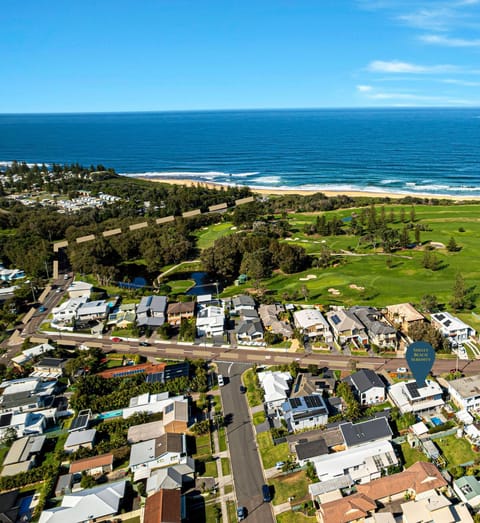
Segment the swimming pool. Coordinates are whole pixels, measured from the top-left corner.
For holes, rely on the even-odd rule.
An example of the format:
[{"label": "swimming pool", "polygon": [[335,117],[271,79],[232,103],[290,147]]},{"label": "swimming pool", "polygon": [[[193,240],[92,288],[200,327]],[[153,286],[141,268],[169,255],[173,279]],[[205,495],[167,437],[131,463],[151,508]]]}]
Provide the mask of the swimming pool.
[{"label": "swimming pool", "polygon": [[430,419],[432,423],[436,426],[442,425],[443,423],[443,422],[440,418],[436,417],[431,417]]},{"label": "swimming pool", "polygon": [[119,409],[121,410],[110,411],[99,414],[98,413],[97,419],[102,420],[118,417],[121,417],[123,414],[123,409]]},{"label": "swimming pool", "polygon": [[28,495],[30,496],[23,497],[20,502],[19,507],[19,511],[18,515],[20,521],[22,517],[24,517],[30,519],[31,515],[31,511],[30,506],[33,500],[34,495]]}]

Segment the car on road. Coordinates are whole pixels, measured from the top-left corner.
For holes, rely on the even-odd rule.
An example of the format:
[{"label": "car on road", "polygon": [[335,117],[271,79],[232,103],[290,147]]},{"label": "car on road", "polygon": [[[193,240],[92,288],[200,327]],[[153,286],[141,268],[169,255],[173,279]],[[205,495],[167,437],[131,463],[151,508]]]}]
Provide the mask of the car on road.
[{"label": "car on road", "polygon": [[241,394],[245,394],[247,392],[247,388],[245,386],[241,385],[240,388],[240,392]]},{"label": "car on road", "polygon": [[396,372],[400,374],[404,374],[408,372],[408,369],[404,367],[400,367],[396,369]]},{"label": "car on road", "polygon": [[237,508],[237,515],[238,521],[242,521],[246,518],[247,514],[247,510],[246,507],[241,506]]},{"label": "car on road", "polygon": [[69,275],[68,274],[64,274],[64,280],[68,280],[69,279]]},{"label": "car on road", "polygon": [[147,347],[151,346],[151,344],[147,342],[143,341],[138,344],[143,347]]},{"label": "car on road", "polygon": [[270,487],[266,484],[265,484],[263,485],[262,486],[262,491],[263,501],[266,502],[270,502],[272,498],[271,495],[270,491]]},{"label": "car on road", "polygon": [[113,337],[112,339],[111,337],[111,341],[115,343],[119,343],[119,342],[123,341],[122,338],[117,337]]},{"label": "car on road", "polygon": [[224,380],[223,376],[220,374],[218,374],[217,379],[219,387],[223,387],[225,383]]}]

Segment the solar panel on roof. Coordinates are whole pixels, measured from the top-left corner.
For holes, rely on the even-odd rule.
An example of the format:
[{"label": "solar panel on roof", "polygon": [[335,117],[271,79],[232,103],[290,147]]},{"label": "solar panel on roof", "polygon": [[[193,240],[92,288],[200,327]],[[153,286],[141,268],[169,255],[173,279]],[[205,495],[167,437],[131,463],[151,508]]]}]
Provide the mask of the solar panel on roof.
[{"label": "solar panel on roof", "polygon": [[412,398],[416,398],[420,397],[420,395],[418,391],[417,385],[414,381],[413,383],[408,383],[407,382],[406,387]]},{"label": "solar panel on roof", "polygon": [[292,408],[297,408],[297,407],[301,406],[301,400],[297,398],[291,398],[290,401]]},{"label": "solar panel on roof", "polygon": [[331,318],[334,324],[337,325],[341,322],[341,321],[337,315],[333,315]]},{"label": "solar panel on roof", "polygon": [[164,373],[162,372],[158,372],[160,373],[156,373],[147,375],[146,380],[147,383],[164,383]]},{"label": "solar panel on roof", "polygon": [[87,415],[79,415],[73,420],[70,426],[69,431],[73,431],[83,429],[87,427],[88,425],[89,416]]},{"label": "solar panel on roof", "polygon": [[0,415],[0,427],[9,426],[13,415],[11,414],[13,413],[6,413],[8,414],[4,414]]},{"label": "solar panel on roof", "polygon": [[439,321],[443,321],[445,318],[446,317],[442,314],[439,314],[437,317],[437,318]]},{"label": "solar panel on roof", "polygon": [[304,398],[305,400],[305,402],[308,408],[314,408],[321,407],[323,406],[318,396],[308,396]]},{"label": "solar panel on roof", "polygon": [[444,325],[447,327],[451,325],[451,320],[448,320],[444,322]]}]

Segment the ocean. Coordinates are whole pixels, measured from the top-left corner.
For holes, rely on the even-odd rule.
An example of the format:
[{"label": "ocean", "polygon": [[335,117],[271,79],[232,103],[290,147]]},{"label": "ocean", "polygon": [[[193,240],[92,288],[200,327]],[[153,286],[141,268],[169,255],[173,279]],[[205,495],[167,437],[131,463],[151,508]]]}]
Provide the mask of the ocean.
[{"label": "ocean", "polygon": [[127,113],[0,115],[0,164],[14,160],[29,162],[99,164],[114,168],[120,174],[161,178],[186,178],[201,181],[251,186],[261,188],[319,190],[352,190],[415,194],[420,193],[460,195],[480,195],[480,109],[400,108],[394,109],[272,110]]}]

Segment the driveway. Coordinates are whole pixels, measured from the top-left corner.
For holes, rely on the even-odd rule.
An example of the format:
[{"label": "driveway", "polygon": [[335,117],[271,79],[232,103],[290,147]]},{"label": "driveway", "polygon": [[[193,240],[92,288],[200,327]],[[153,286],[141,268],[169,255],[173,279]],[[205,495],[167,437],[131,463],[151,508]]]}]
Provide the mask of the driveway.
[{"label": "driveway", "polygon": [[225,416],[232,421],[227,428],[227,434],[236,494],[238,505],[247,507],[249,523],[275,523],[270,503],[264,503],[261,488],[265,481],[263,471],[257,450],[253,427],[250,417],[246,400],[246,396],[240,393],[241,375],[249,366],[248,364],[239,364],[219,363],[218,367],[221,374],[227,378],[226,383],[221,389],[222,400]]}]

